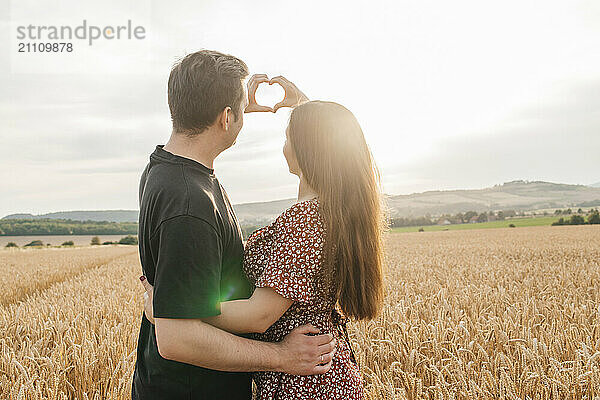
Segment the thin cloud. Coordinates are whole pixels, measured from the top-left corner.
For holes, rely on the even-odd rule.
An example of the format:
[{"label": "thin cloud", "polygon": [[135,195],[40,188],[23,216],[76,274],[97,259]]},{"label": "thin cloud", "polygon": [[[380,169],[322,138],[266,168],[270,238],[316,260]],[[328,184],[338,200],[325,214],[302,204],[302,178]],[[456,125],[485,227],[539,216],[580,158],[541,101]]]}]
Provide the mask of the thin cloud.
[{"label": "thin cloud", "polygon": [[405,165],[398,173],[428,182],[429,187],[444,188],[462,188],[483,187],[516,179],[544,180],[585,184],[599,180],[600,160],[597,153],[600,148],[600,80],[560,86],[541,103],[525,107],[512,113],[503,122],[482,135],[472,134],[440,140],[427,157],[417,164]]}]

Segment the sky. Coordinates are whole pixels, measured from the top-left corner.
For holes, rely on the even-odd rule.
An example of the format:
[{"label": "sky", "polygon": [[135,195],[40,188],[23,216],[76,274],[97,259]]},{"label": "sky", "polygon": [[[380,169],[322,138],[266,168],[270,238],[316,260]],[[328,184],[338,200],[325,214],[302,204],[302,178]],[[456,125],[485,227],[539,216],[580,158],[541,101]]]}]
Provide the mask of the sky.
[{"label": "sky", "polygon": [[[13,0],[0,3],[0,217],[11,213],[41,213],[69,210],[136,209],[139,177],[155,145],[167,143],[171,128],[166,91],[170,68],[181,56],[202,49],[213,49],[243,58],[252,73],[286,76],[312,99],[335,101],[349,108],[358,119],[381,172],[384,192],[391,195],[443,189],[476,189],[518,179],[587,184],[600,181],[600,7],[599,1],[399,1],[395,0],[351,1],[179,1],[55,1]],[[246,114],[238,142],[215,160],[215,172],[234,204],[296,197],[298,179],[289,174],[282,152],[289,109],[281,109],[275,114]],[[20,44],[44,41],[18,38],[18,26],[79,26],[84,22],[101,28],[131,23],[144,29],[143,39],[71,40],[74,51],[58,53],[18,53]],[[262,86],[257,94],[259,101],[273,105],[282,95],[281,89]]]}]

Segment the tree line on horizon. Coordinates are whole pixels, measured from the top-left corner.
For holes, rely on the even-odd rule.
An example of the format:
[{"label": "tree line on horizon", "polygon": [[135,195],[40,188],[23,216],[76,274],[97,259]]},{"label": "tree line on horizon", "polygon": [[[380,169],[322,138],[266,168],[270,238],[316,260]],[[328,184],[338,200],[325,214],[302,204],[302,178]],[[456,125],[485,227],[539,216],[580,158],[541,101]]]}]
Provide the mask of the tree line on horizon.
[{"label": "tree line on horizon", "polygon": [[[495,211],[484,212],[468,211],[464,213],[450,214],[444,214],[437,217],[433,217],[429,215],[418,217],[398,217],[390,219],[390,227],[393,228],[419,226],[428,226],[440,224],[453,224],[476,223],[503,220],[510,218],[527,215],[523,211],[507,210],[493,212]],[[561,218],[551,225],[563,225],[596,224],[600,224],[600,215],[598,209],[590,209],[587,213],[587,223],[584,216],[586,213],[580,208],[575,212],[569,208],[564,210],[560,209],[555,210],[554,215],[571,215],[570,219]],[[553,215],[545,211],[538,215],[546,216]]]},{"label": "tree line on horizon", "polygon": [[391,218],[390,223],[390,228],[417,226],[426,226],[435,225],[441,223],[458,224],[474,222],[487,222],[491,220],[502,220],[520,215],[520,213],[514,210],[503,210],[495,212],[494,211],[484,212],[468,211],[463,213],[461,212],[454,214],[443,214],[437,217],[433,217],[428,214],[424,216],[416,217],[401,217]]},{"label": "tree line on horizon", "polygon": [[[79,221],[67,219],[0,219],[0,236],[58,235],[137,235],[138,222],[85,221]],[[428,214],[417,217],[396,217],[390,219],[390,228],[418,226],[429,226],[439,224],[458,224],[493,221],[527,215],[522,211],[509,210],[478,212],[472,210],[463,213],[449,214],[444,214],[434,217]],[[553,216],[567,215],[571,218],[561,218],[552,225],[564,225],[597,224],[598,213],[598,209],[591,209],[587,212],[588,218],[584,218],[583,214],[585,214],[581,208],[575,211],[569,208],[566,209],[556,209]],[[262,227],[255,225],[241,225],[243,237],[248,238],[252,232]],[[547,216],[552,214],[545,211],[539,215]]]},{"label": "tree line on horizon", "polygon": [[67,219],[0,219],[0,236],[17,236],[40,235],[137,235],[138,226],[137,222],[121,222],[99,221],[79,221]]},{"label": "tree line on horizon", "polygon": [[559,220],[552,223],[552,226],[569,225],[599,224],[600,224],[600,213],[598,209],[591,209],[587,214],[587,220],[582,213],[580,208],[576,214],[572,213],[571,209],[563,210],[556,210],[555,215],[559,215],[563,214],[568,215],[572,215],[568,218],[560,217]]}]

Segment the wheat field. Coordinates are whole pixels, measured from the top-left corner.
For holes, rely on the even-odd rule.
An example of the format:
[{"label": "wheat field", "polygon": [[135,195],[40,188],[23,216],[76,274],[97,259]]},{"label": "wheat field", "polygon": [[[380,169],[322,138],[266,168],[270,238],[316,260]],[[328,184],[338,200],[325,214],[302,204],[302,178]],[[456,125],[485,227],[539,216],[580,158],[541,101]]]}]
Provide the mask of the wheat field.
[{"label": "wheat field", "polygon": [[[459,231],[388,234],[386,240],[387,296],[383,315],[376,321],[351,323],[351,339],[365,378],[367,399],[589,399],[600,397],[600,226],[563,226]],[[139,260],[136,247],[101,247],[96,248],[9,250],[0,250],[0,399],[129,399],[135,349],[142,309]]]}]

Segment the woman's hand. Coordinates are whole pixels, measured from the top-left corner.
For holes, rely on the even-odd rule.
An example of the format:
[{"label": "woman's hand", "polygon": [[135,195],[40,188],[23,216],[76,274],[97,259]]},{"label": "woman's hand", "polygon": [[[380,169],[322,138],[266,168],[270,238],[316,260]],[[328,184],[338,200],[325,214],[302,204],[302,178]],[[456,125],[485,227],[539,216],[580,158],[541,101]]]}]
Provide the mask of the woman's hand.
[{"label": "woman's hand", "polygon": [[269,80],[269,85],[276,83],[280,85],[284,89],[285,93],[284,99],[273,107],[273,112],[276,112],[279,108],[286,107],[295,107],[305,102],[309,101],[308,97],[304,93],[298,89],[296,85],[284,77],[282,76],[277,76]]},{"label": "woman's hand", "polygon": [[140,280],[145,289],[145,291],[143,295],[144,299],[144,312],[147,319],[154,325],[153,310],[153,286],[149,284],[145,276],[141,275]]},{"label": "woman's hand", "polygon": [[257,89],[260,83],[269,82],[269,80],[266,74],[253,74],[249,80],[247,85],[248,97],[248,104],[244,111],[245,113],[256,112],[275,112],[271,107],[259,105],[256,101],[255,97]]}]

